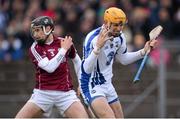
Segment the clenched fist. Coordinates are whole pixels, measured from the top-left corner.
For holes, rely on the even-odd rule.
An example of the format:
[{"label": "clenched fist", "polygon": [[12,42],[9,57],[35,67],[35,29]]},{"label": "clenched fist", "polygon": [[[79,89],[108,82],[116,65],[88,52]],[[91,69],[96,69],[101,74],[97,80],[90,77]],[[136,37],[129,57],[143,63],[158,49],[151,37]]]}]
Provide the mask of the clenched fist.
[{"label": "clenched fist", "polygon": [[157,46],[157,42],[159,41],[155,40],[149,40],[151,41],[147,41],[143,49],[144,49],[144,53],[141,55],[145,55],[145,53],[149,53],[151,50],[152,49],[156,48]]},{"label": "clenched fist", "polygon": [[61,47],[65,49],[66,50],[68,50],[72,45],[73,44],[71,36],[65,36],[65,38],[62,38],[61,41]]}]

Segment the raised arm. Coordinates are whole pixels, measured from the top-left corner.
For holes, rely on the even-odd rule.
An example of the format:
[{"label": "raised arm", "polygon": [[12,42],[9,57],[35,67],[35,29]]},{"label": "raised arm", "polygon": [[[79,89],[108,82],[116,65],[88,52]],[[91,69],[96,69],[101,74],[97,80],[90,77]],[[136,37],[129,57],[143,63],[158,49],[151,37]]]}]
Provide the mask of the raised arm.
[{"label": "raised arm", "polygon": [[[87,51],[87,47],[85,50],[85,55],[86,54],[85,57],[83,61],[83,68],[85,72],[89,74],[90,73],[92,72],[97,62],[98,57],[101,50],[101,49],[104,45],[107,40],[111,39],[111,37],[108,37],[109,30],[103,26],[102,26],[100,30],[99,28],[100,32],[100,33],[95,34],[98,36],[94,38],[91,43],[90,46],[92,49],[90,53],[89,54],[87,53],[86,52]],[[98,32],[97,30],[96,32]]]},{"label": "raised arm", "polygon": [[71,46],[72,44],[72,38],[70,36],[66,36],[66,37],[61,39],[61,47],[57,54],[50,60],[46,57],[44,58],[42,58],[36,54],[37,55],[34,55],[38,57],[38,66],[49,73],[51,73],[55,71],[59,65],[63,62],[63,58],[64,58],[66,53]]}]

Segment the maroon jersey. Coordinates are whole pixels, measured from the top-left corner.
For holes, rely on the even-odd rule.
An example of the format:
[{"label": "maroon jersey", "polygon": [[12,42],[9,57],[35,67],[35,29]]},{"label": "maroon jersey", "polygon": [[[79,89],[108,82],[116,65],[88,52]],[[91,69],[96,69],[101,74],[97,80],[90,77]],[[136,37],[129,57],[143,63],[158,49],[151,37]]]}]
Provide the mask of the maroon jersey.
[{"label": "maroon jersey", "polygon": [[35,88],[45,90],[56,90],[67,91],[72,89],[73,88],[72,84],[72,80],[67,60],[69,59],[67,58],[75,58],[76,52],[75,48],[72,46],[67,52],[61,63],[53,73],[49,73],[42,69],[38,66],[38,58],[43,58],[47,57],[50,61],[58,52],[58,48],[59,50],[61,47],[60,39],[55,37],[52,43],[50,44],[38,45],[37,42],[34,42],[29,50],[29,54],[32,61],[35,65],[36,69],[36,83]]}]

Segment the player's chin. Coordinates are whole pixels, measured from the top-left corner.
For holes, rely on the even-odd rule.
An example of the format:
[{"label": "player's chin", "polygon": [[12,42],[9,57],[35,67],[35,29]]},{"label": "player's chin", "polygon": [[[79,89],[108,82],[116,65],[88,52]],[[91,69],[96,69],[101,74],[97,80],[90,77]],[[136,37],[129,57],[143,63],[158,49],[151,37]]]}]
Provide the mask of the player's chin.
[{"label": "player's chin", "polygon": [[39,45],[44,45],[45,44],[45,40],[43,39],[39,39],[37,40],[36,40]]},{"label": "player's chin", "polygon": [[113,35],[114,37],[118,37],[122,34],[119,32],[114,32]]}]

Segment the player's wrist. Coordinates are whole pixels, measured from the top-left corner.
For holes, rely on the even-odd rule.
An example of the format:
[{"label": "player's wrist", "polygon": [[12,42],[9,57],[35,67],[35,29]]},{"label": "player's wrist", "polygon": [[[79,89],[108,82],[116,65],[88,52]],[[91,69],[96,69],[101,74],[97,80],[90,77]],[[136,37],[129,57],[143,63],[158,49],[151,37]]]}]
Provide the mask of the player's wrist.
[{"label": "player's wrist", "polygon": [[100,53],[100,48],[97,46],[95,46],[93,50],[93,52],[96,56],[97,55]]},{"label": "player's wrist", "polygon": [[101,49],[102,45],[103,47],[102,43],[97,42],[96,45],[97,48]]},{"label": "player's wrist", "polygon": [[60,48],[59,52],[63,55],[65,55],[67,51],[65,48]]},{"label": "player's wrist", "polygon": [[146,53],[146,52],[144,48],[140,50],[141,57],[142,55],[143,57]]}]

